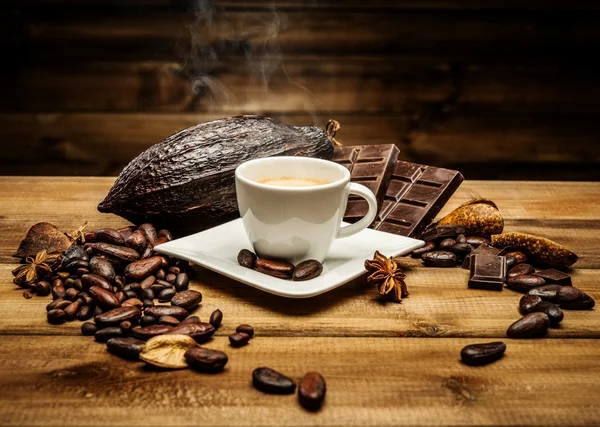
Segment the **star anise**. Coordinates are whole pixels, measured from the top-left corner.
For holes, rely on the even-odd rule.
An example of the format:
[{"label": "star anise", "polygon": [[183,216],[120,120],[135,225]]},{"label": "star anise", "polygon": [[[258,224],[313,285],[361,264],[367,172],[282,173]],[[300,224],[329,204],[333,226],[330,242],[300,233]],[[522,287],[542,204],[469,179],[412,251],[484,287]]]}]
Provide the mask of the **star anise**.
[{"label": "star anise", "polygon": [[401,302],[402,297],[407,297],[409,294],[404,280],[406,276],[392,258],[388,258],[376,251],[374,255],[374,259],[365,261],[365,267],[370,274],[367,279],[367,283],[378,285],[379,294],[387,296],[396,302]]},{"label": "star anise", "polygon": [[42,250],[34,257],[26,257],[26,264],[20,266],[13,270],[12,273],[14,277],[13,282],[22,287],[28,287],[36,283],[39,278],[43,278],[47,274],[51,274],[60,257],[59,253],[48,254],[46,250]]},{"label": "star anise", "polygon": [[85,223],[73,232],[66,234],[73,243],[74,244],[79,244],[83,245],[85,242],[85,234],[83,231],[87,226],[88,222],[86,220]]}]

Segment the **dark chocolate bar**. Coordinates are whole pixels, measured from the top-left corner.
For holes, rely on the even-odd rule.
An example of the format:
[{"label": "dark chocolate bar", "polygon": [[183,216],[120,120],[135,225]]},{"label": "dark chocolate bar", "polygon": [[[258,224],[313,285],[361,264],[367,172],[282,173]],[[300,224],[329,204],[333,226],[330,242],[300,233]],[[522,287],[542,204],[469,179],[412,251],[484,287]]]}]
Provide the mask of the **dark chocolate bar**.
[{"label": "dark chocolate bar", "polygon": [[445,225],[441,225],[426,230],[423,234],[423,240],[428,241],[432,241],[437,239],[454,238],[458,237],[460,235],[465,233],[465,228],[461,226]]},{"label": "dark chocolate bar", "polygon": [[496,248],[488,244],[483,244],[473,250],[469,255],[467,255],[462,265],[462,269],[470,269],[471,261],[471,257],[478,254],[493,255],[497,256],[503,253],[505,251],[502,249]]},{"label": "dark chocolate bar", "polygon": [[[378,210],[380,210],[397,160],[399,155],[399,149],[393,144],[361,146],[353,146],[336,148],[332,160],[348,168],[351,174],[351,181],[367,186],[375,195],[378,202]],[[368,203],[363,199],[356,196],[351,196],[348,202],[347,208],[343,220],[352,223],[358,221],[368,213]]]},{"label": "dark chocolate bar", "polygon": [[468,286],[470,288],[502,291],[506,275],[506,257],[494,255],[476,254],[471,259],[470,276]]},{"label": "dark chocolate bar", "polygon": [[383,205],[375,222],[371,227],[378,230],[406,236],[419,237],[424,230],[428,226],[458,188],[464,179],[461,173],[457,171],[412,163],[404,161],[398,161],[396,165],[384,199]]},{"label": "dark chocolate bar", "polygon": [[571,286],[572,284],[571,276],[558,270],[554,269],[543,270],[532,274],[538,276],[542,278],[546,281],[546,284],[557,284],[563,286]]}]

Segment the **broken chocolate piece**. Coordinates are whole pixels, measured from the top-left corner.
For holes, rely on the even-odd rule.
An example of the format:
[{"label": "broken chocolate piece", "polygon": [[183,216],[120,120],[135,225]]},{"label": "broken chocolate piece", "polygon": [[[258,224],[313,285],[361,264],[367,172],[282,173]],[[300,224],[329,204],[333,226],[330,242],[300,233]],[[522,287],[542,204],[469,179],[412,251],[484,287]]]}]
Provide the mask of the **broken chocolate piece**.
[{"label": "broken chocolate piece", "polygon": [[506,274],[506,258],[502,256],[481,254],[476,254],[471,259],[470,276],[468,286],[470,288],[501,291],[502,289]]},{"label": "broken chocolate piece", "polygon": [[447,225],[445,226],[437,226],[430,229],[425,232],[422,237],[426,241],[430,241],[440,239],[455,238],[464,233],[465,231],[464,227],[458,226]]},{"label": "broken chocolate piece", "polygon": [[481,254],[490,255],[494,255],[496,256],[502,254],[503,250],[493,247],[487,244],[481,244],[468,255],[465,259],[462,265],[462,269],[470,269],[471,262],[471,258],[475,255]]},{"label": "broken chocolate piece", "polygon": [[563,286],[572,286],[571,276],[558,270],[554,269],[546,269],[548,270],[543,270],[536,273],[532,273],[533,275],[538,276],[544,279],[547,284],[555,284]]},{"label": "broken chocolate piece", "polygon": [[[352,181],[363,185],[370,189],[375,195],[378,203],[378,210],[381,210],[383,199],[390,182],[394,168],[400,152],[398,148],[392,144],[380,144],[382,145],[360,146],[353,146],[338,148],[334,149],[334,154],[332,160],[346,167],[350,172]],[[352,223],[357,221],[364,217],[368,211],[368,203],[364,199],[357,196],[350,196],[344,217],[344,221]]]}]

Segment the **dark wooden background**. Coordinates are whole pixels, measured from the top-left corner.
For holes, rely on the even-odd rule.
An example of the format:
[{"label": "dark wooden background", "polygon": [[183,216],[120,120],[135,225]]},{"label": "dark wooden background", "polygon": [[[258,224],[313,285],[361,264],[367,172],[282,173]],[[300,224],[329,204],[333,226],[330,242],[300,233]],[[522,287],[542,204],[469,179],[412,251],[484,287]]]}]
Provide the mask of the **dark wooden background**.
[{"label": "dark wooden background", "polygon": [[329,117],[341,121],[340,140],[346,144],[396,143],[406,159],[460,169],[470,179],[515,179],[600,180],[600,66],[596,65],[600,46],[600,1],[373,0],[332,1],[300,0],[274,1],[92,0],[5,0],[0,7],[0,149],[0,173],[22,175],[114,175],[139,152],[185,126],[231,114],[252,113],[271,115],[290,123],[323,125]]}]

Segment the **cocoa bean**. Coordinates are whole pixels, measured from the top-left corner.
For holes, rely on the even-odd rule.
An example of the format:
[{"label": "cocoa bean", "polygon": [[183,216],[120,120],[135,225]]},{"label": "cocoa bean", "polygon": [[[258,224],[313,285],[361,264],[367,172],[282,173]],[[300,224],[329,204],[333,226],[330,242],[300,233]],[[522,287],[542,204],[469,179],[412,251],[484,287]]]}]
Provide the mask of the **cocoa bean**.
[{"label": "cocoa bean", "polygon": [[90,272],[95,275],[99,276],[110,282],[114,281],[116,277],[115,269],[112,263],[111,263],[105,258],[98,256],[96,256],[91,259],[89,264],[90,268]]},{"label": "cocoa bean", "polygon": [[460,263],[472,250],[472,247],[466,243],[462,242],[457,242],[456,244],[451,247],[450,251],[455,254],[456,254],[457,258],[457,259]]},{"label": "cocoa bean", "polygon": [[81,325],[81,331],[82,335],[86,336],[90,336],[94,335],[97,331],[97,327],[94,323],[88,322],[86,322]]},{"label": "cocoa bean", "polygon": [[541,336],[546,333],[550,323],[549,317],[544,313],[534,312],[526,315],[511,325],[507,331],[507,336],[514,338],[527,338]]},{"label": "cocoa bean", "polygon": [[141,297],[145,300],[153,301],[151,300],[153,300],[155,296],[153,290],[150,288],[145,288],[147,289],[143,289],[142,292]]},{"label": "cocoa bean", "polygon": [[236,332],[241,333],[245,333],[251,337],[249,338],[253,338],[254,334],[254,329],[251,325],[245,324],[241,324],[236,328]]},{"label": "cocoa bean", "polygon": [[128,226],[127,227],[119,228],[117,231],[120,233],[124,240],[126,242],[133,232],[133,231],[132,227]]},{"label": "cocoa bean", "polygon": [[185,319],[180,323],[181,325],[193,323],[201,323],[201,321],[199,317],[197,316],[191,316]]},{"label": "cocoa bean", "polygon": [[148,244],[142,253],[141,257],[142,259],[146,259],[151,257],[155,255],[152,245]]},{"label": "cocoa bean", "polygon": [[[46,310],[47,312],[51,310],[56,308],[56,306],[64,301],[66,301],[62,298],[57,298],[52,301],[46,306]],[[70,302],[69,303],[70,305]]]},{"label": "cocoa bean", "polygon": [[157,323],[157,319],[155,317],[146,315],[140,319],[140,324],[142,327],[154,325]]},{"label": "cocoa bean", "polygon": [[151,257],[134,262],[131,263],[125,268],[124,273],[127,278],[135,280],[142,280],[148,276],[159,268],[161,264],[161,259],[157,256]]},{"label": "cocoa bean", "polygon": [[165,278],[165,282],[166,281],[170,283],[173,284],[176,278],[176,275],[171,273],[168,273]]},{"label": "cocoa bean", "polygon": [[255,265],[255,269],[260,272],[271,276],[280,278],[284,279],[288,279],[292,278],[293,272],[295,267],[293,264],[286,261],[282,261],[265,259],[256,259]]},{"label": "cocoa bean", "polygon": [[423,254],[421,258],[423,261],[425,266],[430,267],[446,268],[455,266],[457,261],[457,257],[454,253],[447,251],[436,250]]},{"label": "cocoa bean", "polygon": [[559,305],[546,301],[542,301],[534,307],[534,311],[537,312],[545,313],[548,317],[550,321],[550,326],[555,327],[564,319],[564,315]]},{"label": "cocoa bean", "polygon": [[107,341],[107,350],[111,353],[116,355],[122,358],[130,360],[138,360],[140,352],[142,351],[145,345],[144,341],[131,337],[119,337],[115,338],[112,338]]},{"label": "cocoa bean", "polygon": [[166,288],[162,285],[157,283],[156,283],[149,288],[153,291],[153,293],[156,297],[161,291],[165,289]]},{"label": "cocoa bean", "polygon": [[111,309],[116,308],[120,306],[119,302],[115,295],[108,291],[100,287],[92,286],[89,290],[89,294],[96,303],[99,306],[106,309]]},{"label": "cocoa bean", "polygon": [[108,327],[98,330],[94,335],[95,341],[102,343],[106,343],[109,339],[123,336],[122,330],[117,326],[112,327]]},{"label": "cocoa bean", "polygon": [[81,302],[77,300],[77,301],[72,302],[69,306],[67,306],[64,310],[66,317],[66,321],[70,321],[74,320],[81,306]]},{"label": "cocoa bean", "polygon": [[506,283],[507,287],[515,291],[523,293],[527,293],[532,289],[536,287],[543,286],[546,282],[540,277],[532,275],[522,275],[514,277],[508,279]]},{"label": "cocoa bean", "polygon": [[159,319],[158,323],[160,324],[164,324],[174,326],[174,327],[179,325],[180,323],[180,321],[174,317],[172,316],[163,316]]},{"label": "cocoa bean", "polygon": [[565,309],[582,310],[592,309],[595,305],[595,300],[584,292],[572,286],[561,286],[557,293],[555,302],[559,304],[561,308]]},{"label": "cocoa bean", "polygon": [[65,296],[65,294],[66,290],[65,287],[61,285],[62,286],[57,286],[52,289],[52,293],[53,299],[61,298],[62,300]]},{"label": "cocoa bean", "polygon": [[474,248],[476,248],[482,245],[483,244],[489,244],[490,242],[488,238],[477,236],[470,236],[466,238],[466,243],[470,245]]},{"label": "cocoa bean", "polygon": [[92,243],[85,245],[91,248],[96,252],[99,253],[116,258],[120,260],[128,262],[132,262],[136,261],[140,259],[140,255],[138,252],[131,248],[123,246],[118,246],[106,243],[100,242],[98,243]]},{"label": "cocoa bean", "polygon": [[238,254],[237,259],[238,263],[242,266],[248,268],[254,268],[255,263],[257,259],[257,257],[254,253],[249,250],[245,249],[242,249]]},{"label": "cocoa bean", "polygon": [[215,329],[219,328],[222,322],[223,315],[221,311],[221,310],[218,309],[214,311],[213,312],[210,317],[209,322]]},{"label": "cocoa bean", "polygon": [[168,268],[168,273],[171,273],[176,275],[180,273],[181,273],[181,268],[180,268],[176,266],[172,266]]},{"label": "cocoa bean", "polygon": [[244,346],[249,343],[250,337],[248,334],[241,332],[240,333],[236,332],[236,333],[230,335],[229,337],[230,345],[233,347],[240,347]]},{"label": "cocoa bean", "polygon": [[507,263],[507,269],[511,269],[515,266],[522,263],[526,263],[528,259],[527,255],[523,252],[519,251],[510,251],[512,252],[507,252],[503,255],[506,257]]},{"label": "cocoa bean", "polygon": [[141,253],[145,250],[148,244],[145,236],[141,230],[137,230],[131,234],[126,241],[126,244],[130,247]]},{"label": "cocoa bean", "polygon": [[253,387],[263,392],[273,394],[289,394],[294,393],[296,385],[292,379],[272,369],[265,367],[255,368],[252,374]]},{"label": "cocoa bean", "polygon": [[156,280],[155,276],[151,276],[153,275],[147,277],[143,280],[140,283],[141,288],[144,289],[148,288],[154,284]]},{"label": "cocoa bean", "polygon": [[326,385],[325,380],[322,375],[316,372],[309,372],[303,376],[298,385],[298,398],[301,405],[306,409],[312,411],[318,411],[322,406],[326,393]]},{"label": "cocoa bean", "polygon": [[77,320],[83,321],[87,320],[91,318],[93,314],[93,308],[90,306],[81,306],[76,316]]},{"label": "cocoa bean", "polygon": [[153,244],[153,242],[158,238],[156,230],[152,224],[148,223],[144,223],[138,227],[138,230],[142,232],[144,235],[148,243]]},{"label": "cocoa bean", "polygon": [[79,292],[77,289],[73,288],[70,288],[65,291],[65,293],[64,298],[70,301],[73,301],[78,298]]},{"label": "cocoa bean", "polygon": [[450,238],[446,238],[439,243],[439,249],[447,251],[451,251],[449,250],[457,243],[455,239]]},{"label": "cocoa bean", "polygon": [[54,306],[54,309],[63,310],[71,304],[71,301],[67,300],[61,300],[59,303]]},{"label": "cocoa bean", "polygon": [[538,296],[528,295],[523,296],[520,300],[519,305],[519,309],[520,313],[524,315],[535,311],[535,306],[542,302],[542,299]]},{"label": "cocoa bean", "polygon": [[130,289],[128,290],[123,292],[126,298],[126,300],[129,299],[136,299],[137,297],[137,293]]},{"label": "cocoa bean", "polygon": [[132,336],[138,339],[145,341],[155,336],[166,334],[173,330],[173,327],[169,325],[158,325],[154,324],[156,325],[152,325],[141,327],[137,327],[133,328],[131,332]]},{"label": "cocoa bean", "polygon": [[128,299],[124,292],[116,292],[115,295],[120,303],[121,305]]},{"label": "cocoa bean", "polygon": [[124,335],[128,335],[131,331],[133,327],[133,326],[132,322],[128,321],[124,321],[119,324],[119,327]]},{"label": "cocoa bean", "polygon": [[93,286],[101,288],[112,293],[113,291],[113,287],[111,283],[103,277],[95,274],[86,274],[81,277],[82,284],[83,282],[84,289],[88,289]]},{"label": "cocoa bean", "polygon": [[166,275],[166,273],[164,269],[159,269],[156,273],[156,279],[163,280],[165,279]]},{"label": "cocoa bean", "polygon": [[86,232],[84,235],[84,241],[89,243],[96,242],[95,232]]},{"label": "cocoa bean", "polygon": [[145,309],[154,306],[154,305],[153,301],[149,299],[145,299],[144,301],[143,299],[143,308]]},{"label": "cocoa bean", "polygon": [[465,234],[459,234],[456,239],[456,243],[466,243],[466,238]]},{"label": "cocoa bean", "polygon": [[158,319],[163,316],[173,316],[180,320],[184,320],[189,315],[188,311],[181,307],[174,306],[160,305],[156,305],[145,310],[145,314],[152,316]]},{"label": "cocoa bean", "polygon": [[427,241],[424,246],[415,250],[411,253],[411,257],[417,259],[421,258],[423,254],[436,250],[436,245],[434,241]]},{"label": "cocoa bean", "polygon": [[124,245],[125,241],[123,237],[117,230],[109,228],[103,228],[95,232],[95,237],[97,242],[103,242],[115,245]]},{"label": "cocoa bean", "polygon": [[128,299],[121,304],[122,307],[130,307],[128,306],[136,307],[140,309],[143,307],[143,303],[140,299],[136,298],[132,298]]},{"label": "cocoa bean", "polygon": [[173,239],[171,232],[165,229],[161,229],[158,233],[158,237],[163,237],[168,241],[172,241]]},{"label": "cocoa bean", "polygon": [[47,319],[48,323],[53,324],[60,324],[65,322],[66,320],[66,313],[61,309],[53,309],[47,312]]},{"label": "cocoa bean", "polygon": [[165,256],[164,255],[160,255],[161,261],[161,268],[168,270],[170,264],[170,260]]},{"label": "cocoa bean", "polygon": [[528,295],[536,296],[540,297],[543,301],[553,301],[556,299],[557,293],[561,286],[559,285],[544,285],[532,289],[528,291]]},{"label": "cocoa bean", "polygon": [[176,293],[175,289],[169,288],[168,289],[164,289],[159,293],[158,298],[157,296],[159,302],[168,302],[172,300]]},{"label": "cocoa bean", "polygon": [[200,343],[208,341],[215,333],[215,328],[208,323],[198,322],[193,323],[181,324],[173,329],[168,333],[173,334],[181,334],[189,336],[193,338],[196,342]]},{"label": "cocoa bean", "polygon": [[[196,290],[189,290],[182,291],[173,296],[170,300],[172,305],[175,306],[181,307],[189,311],[193,310],[199,305],[202,300],[202,294]],[[161,294],[167,291],[166,288]],[[160,294],[159,296],[159,302],[160,300]]]},{"label": "cocoa bean", "polygon": [[190,347],[184,355],[187,364],[192,368],[201,372],[219,372],[223,370],[228,361],[228,357],[226,353],[218,350],[209,349],[201,347]]},{"label": "cocoa bean", "polygon": [[188,275],[184,272],[182,272],[177,275],[175,280],[173,284],[177,292],[180,292],[188,289],[189,285],[189,279]]},{"label": "cocoa bean", "polygon": [[142,313],[140,309],[136,307],[132,306],[126,306],[113,309],[95,317],[95,322],[99,328],[103,328],[111,326],[118,326],[121,322],[125,321],[129,321],[133,323],[140,319]]},{"label": "cocoa bean", "polygon": [[153,242],[152,243],[152,248],[154,248],[159,245],[162,244],[166,243],[168,242],[167,238],[163,237],[159,237]]},{"label": "cocoa bean", "polygon": [[507,346],[502,342],[492,342],[490,343],[474,344],[468,345],[461,350],[461,359],[466,365],[477,366],[486,365],[500,359],[504,354]]},{"label": "cocoa bean", "polygon": [[45,296],[49,295],[52,289],[51,284],[46,281],[41,281],[35,284],[35,293],[39,296]]},{"label": "cocoa bean", "polygon": [[295,268],[293,274],[293,281],[303,281],[312,279],[319,276],[323,270],[323,265],[319,262],[315,260],[307,260],[298,264]]},{"label": "cocoa bean", "polygon": [[530,275],[536,272],[535,271],[535,270],[531,265],[527,264],[519,264],[514,267],[508,272],[507,277],[509,279],[524,275]]}]

